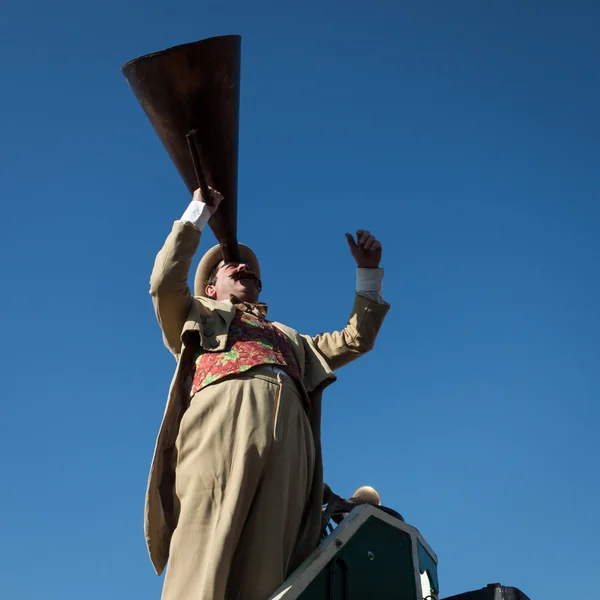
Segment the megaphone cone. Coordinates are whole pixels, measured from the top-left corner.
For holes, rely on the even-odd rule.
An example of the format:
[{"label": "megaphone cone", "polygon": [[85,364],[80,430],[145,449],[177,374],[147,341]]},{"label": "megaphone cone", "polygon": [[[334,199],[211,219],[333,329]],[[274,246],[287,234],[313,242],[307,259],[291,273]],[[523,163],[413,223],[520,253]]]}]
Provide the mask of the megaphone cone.
[{"label": "megaphone cone", "polygon": [[186,137],[193,130],[201,148],[201,164],[206,183],[221,193],[224,199],[209,223],[224,252],[237,249],[237,178],[241,36],[230,35],[210,38],[137,58],[122,66],[121,70],[177,169],[191,193],[200,186]]}]

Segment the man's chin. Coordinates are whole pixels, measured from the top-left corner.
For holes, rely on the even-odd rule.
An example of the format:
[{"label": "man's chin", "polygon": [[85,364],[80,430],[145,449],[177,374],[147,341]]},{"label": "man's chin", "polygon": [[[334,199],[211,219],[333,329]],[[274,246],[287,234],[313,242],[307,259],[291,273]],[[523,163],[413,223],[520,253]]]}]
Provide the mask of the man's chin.
[{"label": "man's chin", "polygon": [[255,286],[251,282],[247,285],[240,285],[234,294],[241,300],[254,303],[258,301],[258,293]]}]

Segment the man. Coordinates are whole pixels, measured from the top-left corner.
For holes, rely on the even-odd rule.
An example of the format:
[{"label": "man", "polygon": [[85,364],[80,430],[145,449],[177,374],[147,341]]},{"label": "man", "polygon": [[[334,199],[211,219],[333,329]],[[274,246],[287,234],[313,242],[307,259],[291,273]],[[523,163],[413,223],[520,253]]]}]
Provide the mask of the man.
[{"label": "man", "polygon": [[381,245],[369,232],[357,231],[357,240],[346,234],[352,255],[357,263],[357,292],[350,318],[344,330],[310,337],[266,318],[266,306],[257,302],[261,288],[259,263],[251,249],[240,244],[243,264],[222,264],[218,246],[206,253],[198,266],[193,297],[187,283],[190,266],[199,244],[201,232],[223,197],[212,190],[213,206],[205,204],[198,189],[181,220],[177,221],[156,259],[149,288],[165,344],[178,361],[152,463],[146,500],[145,531],[151,559],[159,575],[168,563],[162,600],[265,600],[316,547],[318,540],[323,484],[320,435],[321,392],[337,378],[332,372],[373,348],[377,333],[390,306],[381,298]]}]

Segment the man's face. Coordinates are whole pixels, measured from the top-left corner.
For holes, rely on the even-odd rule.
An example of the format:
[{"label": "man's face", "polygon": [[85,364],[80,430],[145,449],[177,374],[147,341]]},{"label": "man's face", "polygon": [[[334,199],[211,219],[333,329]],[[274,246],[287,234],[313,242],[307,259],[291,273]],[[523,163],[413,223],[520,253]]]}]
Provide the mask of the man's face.
[{"label": "man's face", "polygon": [[257,302],[259,296],[261,285],[257,275],[253,273],[249,265],[244,263],[231,263],[225,264],[221,261],[217,269],[214,285],[207,285],[205,289],[207,296],[215,300],[220,301],[229,300],[231,295],[235,295],[241,300],[248,302]]}]

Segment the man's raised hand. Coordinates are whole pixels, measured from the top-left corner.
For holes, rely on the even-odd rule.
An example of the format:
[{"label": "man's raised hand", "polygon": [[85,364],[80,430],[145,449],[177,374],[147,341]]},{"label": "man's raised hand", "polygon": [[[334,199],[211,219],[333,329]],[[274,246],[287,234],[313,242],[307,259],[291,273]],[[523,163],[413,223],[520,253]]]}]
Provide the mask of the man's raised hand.
[{"label": "man's raised hand", "polygon": [[193,194],[193,198],[192,199],[206,205],[209,209],[211,216],[216,211],[220,203],[223,199],[223,196],[217,191],[209,186],[210,200],[210,204],[206,202],[202,194],[201,189],[196,189]]},{"label": "man's raised hand", "polygon": [[356,242],[351,234],[347,233],[345,234],[352,254],[359,268],[375,268],[379,267],[382,255],[382,245],[369,231],[363,230],[356,230]]}]

